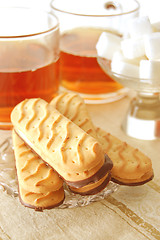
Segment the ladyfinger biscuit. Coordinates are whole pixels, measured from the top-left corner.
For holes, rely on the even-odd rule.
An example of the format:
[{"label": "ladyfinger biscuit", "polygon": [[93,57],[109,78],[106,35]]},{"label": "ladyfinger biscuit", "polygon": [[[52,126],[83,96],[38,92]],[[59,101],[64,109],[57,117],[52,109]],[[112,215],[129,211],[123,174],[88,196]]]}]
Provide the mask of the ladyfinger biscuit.
[{"label": "ladyfinger biscuit", "polygon": [[65,92],[60,94],[54,98],[53,99],[50,103],[50,105],[54,106],[58,111],[73,122],[81,128],[87,133],[91,135],[92,137],[97,138],[97,136],[95,128],[88,113],[86,106],[83,99],[77,94],[73,93],[69,93]]},{"label": "ladyfinger biscuit", "polygon": [[71,185],[77,181],[81,182],[81,186],[86,184],[86,179],[90,178],[90,182],[96,181],[100,180],[91,177],[104,165],[105,156],[101,146],[96,140],[84,131],[71,121],[65,117],[59,112],[45,101],[41,99],[35,99],[27,99],[18,104],[13,110],[11,114],[11,120],[13,125],[16,132],[24,141],[27,144],[47,163],[57,171],[57,173]]},{"label": "ladyfinger biscuit", "polygon": [[154,174],[153,175],[152,163],[150,159],[138,149],[134,148],[125,142],[124,142],[110,134],[99,128],[96,129],[99,140],[104,150],[112,160],[113,162],[113,167],[111,171],[112,178],[111,176],[111,178],[114,182],[125,185],[131,185],[131,186],[144,184],[152,179]]},{"label": "ladyfinger biscuit", "polygon": [[16,134],[14,130],[12,132],[12,136],[14,149],[16,164],[17,175],[19,183],[19,184],[23,189],[36,193],[44,193],[42,194],[59,190],[63,185],[63,181],[53,169],[44,163],[41,158],[28,147],[20,137]]},{"label": "ladyfinger biscuit", "polygon": [[22,204],[27,207],[35,209],[37,211],[42,211],[45,209],[50,209],[58,206],[62,204],[64,200],[64,192],[63,187],[56,191],[49,192],[45,193],[36,193],[29,191],[28,191],[24,189],[20,186],[19,187],[19,197]]},{"label": "ladyfinger biscuit", "polygon": [[[62,93],[55,97],[50,103],[53,106],[61,113],[72,121],[86,132],[92,136],[97,139],[97,134],[94,126],[90,117],[86,106],[83,99],[78,95],[74,93]],[[70,189],[74,192],[83,195],[95,194],[104,189],[108,183],[110,179],[108,176],[106,179],[106,176],[110,175],[110,170],[112,169],[113,165],[112,161],[106,155],[105,169],[104,166],[105,172],[99,171],[99,181],[88,185],[86,181],[86,186],[82,187],[70,187]],[[98,174],[97,172],[96,175]]]}]

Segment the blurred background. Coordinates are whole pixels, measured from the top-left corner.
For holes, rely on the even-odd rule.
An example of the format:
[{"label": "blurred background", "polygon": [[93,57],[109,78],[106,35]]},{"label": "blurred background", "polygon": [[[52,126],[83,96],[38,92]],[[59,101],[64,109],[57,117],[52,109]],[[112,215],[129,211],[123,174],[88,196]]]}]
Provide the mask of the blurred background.
[{"label": "blurred background", "polygon": [[[145,15],[149,16],[150,20],[152,23],[158,21],[160,21],[160,16],[159,12],[160,0],[136,0],[140,3],[141,7],[141,15]],[[49,9],[50,0],[4,0],[0,0],[0,4],[1,3],[7,4],[5,3],[12,4],[14,3],[18,4],[18,3],[22,4],[22,3],[27,6],[28,5],[34,5],[38,8]],[[99,1],[97,0],[92,0],[95,1]]]}]

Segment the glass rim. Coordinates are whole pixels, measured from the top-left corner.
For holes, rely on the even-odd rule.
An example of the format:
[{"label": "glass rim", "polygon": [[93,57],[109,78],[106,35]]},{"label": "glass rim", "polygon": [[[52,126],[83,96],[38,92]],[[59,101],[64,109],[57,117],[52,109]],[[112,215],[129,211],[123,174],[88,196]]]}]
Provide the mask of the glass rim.
[{"label": "glass rim", "polygon": [[[140,3],[136,0],[131,0],[137,4],[137,7],[136,7],[132,10],[121,13],[113,14],[96,14],[98,15],[94,14],[85,14],[73,12],[66,11],[59,8],[55,7],[52,5],[55,0],[53,0],[50,2],[50,6],[52,10],[53,9],[59,12],[63,13],[77,16],[92,17],[110,17],[117,16],[121,16],[136,12],[137,11],[140,9]],[[113,2],[114,4],[114,1]]]},{"label": "glass rim", "polygon": [[53,19],[53,17],[56,21],[56,22],[53,27],[48,27],[48,29],[43,31],[41,31],[34,33],[29,34],[15,35],[9,35],[11,36],[5,35],[7,36],[3,35],[4,36],[0,35],[0,39],[10,39],[21,38],[25,38],[39,35],[48,33],[53,31],[59,28],[59,21],[57,17],[58,16],[56,16],[50,12],[45,10],[35,8],[35,7],[16,6],[2,6],[1,8],[0,6],[0,10],[5,9],[22,9],[31,11],[42,12],[49,16]]}]

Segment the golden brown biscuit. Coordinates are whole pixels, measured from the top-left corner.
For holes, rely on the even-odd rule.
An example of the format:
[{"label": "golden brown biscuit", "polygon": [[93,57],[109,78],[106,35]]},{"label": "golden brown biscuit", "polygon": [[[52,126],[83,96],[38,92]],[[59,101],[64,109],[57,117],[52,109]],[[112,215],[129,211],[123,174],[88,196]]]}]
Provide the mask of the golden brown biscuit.
[{"label": "golden brown biscuit", "polygon": [[58,206],[62,204],[64,200],[64,192],[63,187],[56,191],[54,191],[46,193],[36,193],[29,191],[28,191],[24,189],[20,186],[19,187],[19,195],[21,203],[25,206],[28,207],[35,209],[37,211],[41,211],[44,209],[50,209]]},{"label": "golden brown biscuit", "polygon": [[12,136],[15,156],[16,166],[18,181],[19,197],[23,205],[39,210],[48,209],[58,206],[63,203],[65,197],[64,192],[63,185],[63,181],[53,169],[48,166],[40,159],[38,155],[31,151],[31,150],[15,132],[13,129]]},{"label": "golden brown biscuit", "polygon": [[19,184],[24,189],[32,192],[39,193],[47,193],[50,191],[56,191],[60,189],[63,185],[63,181],[53,169],[44,163],[41,158],[28,147],[20,137],[16,134],[14,130],[13,129],[12,134],[12,135],[14,150],[16,162],[16,167]]},{"label": "golden brown biscuit", "polygon": [[150,159],[139,150],[133,147],[110,134],[99,128],[96,129],[99,140],[104,150],[112,160],[113,162],[113,167],[111,171],[112,178],[111,179],[115,182],[119,184],[127,185],[131,185],[131,186],[144,184],[152,179],[154,174],[153,175],[152,163]]},{"label": "golden brown biscuit", "polygon": [[60,94],[54,98],[53,99],[49,104],[56,108],[59,112],[69,119],[81,128],[87,133],[91,135],[92,137],[97,138],[97,136],[95,128],[90,117],[86,106],[83,99],[77,94],[73,93],[69,93],[65,92]]},{"label": "golden brown biscuit", "polygon": [[[63,93],[51,100],[51,104],[59,111],[67,117],[84,130],[93,135],[102,145],[104,150],[114,162],[114,166],[112,170],[112,180],[120,184],[135,185],[143,184],[147,181],[151,180],[153,177],[153,173],[151,160],[138,150],[121,141],[110,134],[106,134],[103,130],[95,128],[88,114],[87,108],[82,98],[76,94],[72,93]],[[134,172],[133,161],[135,165],[139,157],[140,161],[140,167]],[[85,124],[80,125],[81,119],[88,119],[86,128]],[[145,159],[147,168],[143,165],[144,157]],[[81,192],[81,189],[77,190]],[[126,157],[123,159],[124,155]],[[116,146],[117,150],[115,151]],[[122,164],[123,162],[123,168]]]},{"label": "golden brown biscuit", "polygon": [[87,179],[87,184],[98,181],[100,179],[95,178],[95,174],[101,169],[104,164],[105,158],[104,153],[100,144],[92,137],[64,116],[44,100],[34,98],[36,99],[27,99],[18,104],[13,110],[11,114],[11,120],[15,130],[18,135],[46,162],[57,171],[60,176],[66,181],[68,185],[73,186],[77,183],[81,187],[86,185],[86,181]]},{"label": "golden brown biscuit", "polygon": [[[97,134],[94,126],[90,117],[86,106],[83,99],[78,95],[74,93],[63,93],[61,94],[60,94],[56,97],[50,102],[50,105],[54,106],[56,109],[66,117],[72,121],[86,132],[92,136],[97,139]],[[112,161],[106,156],[106,161],[105,165],[106,167],[105,173],[104,175],[104,171],[99,174],[100,176],[99,181],[94,183],[88,184],[86,182],[86,186],[82,187],[70,187],[70,188],[73,192],[78,193],[82,195],[96,194],[98,192],[104,189],[108,183],[110,179],[110,177],[106,177],[106,176],[110,176],[110,170],[112,169],[113,165]]]}]

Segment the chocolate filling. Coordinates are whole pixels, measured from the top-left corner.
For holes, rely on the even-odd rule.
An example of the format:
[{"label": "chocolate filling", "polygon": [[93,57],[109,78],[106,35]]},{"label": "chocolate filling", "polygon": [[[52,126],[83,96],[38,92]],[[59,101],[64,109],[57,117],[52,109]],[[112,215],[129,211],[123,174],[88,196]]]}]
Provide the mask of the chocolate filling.
[{"label": "chocolate filling", "polygon": [[75,188],[80,188],[92,183],[95,183],[105,176],[107,173],[108,172],[113,168],[113,164],[111,160],[108,156],[109,155],[105,154],[105,160],[103,165],[95,174],[90,177],[83,180],[77,181],[66,181],[65,179],[65,181],[67,184],[68,185]]},{"label": "chocolate filling", "polygon": [[134,182],[130,183],[132,182],[129,183],[121,181],[113,177],[111,177],[111,180],[116,183],[120,185],[133,186],[139,186],[144,184],[152,180],[154,176],[153,174],[151,177],[145,180],[138,182]]},{"label": "chocolate filling", "polygon": [[93,195],[98,193],[102,191],[108,184],[111,178],[111,173],[109,173],[107,177],[102,183],[102,184],[97,187],[92,189],[85,192],[77,192],[71,189],[70,190],[75,193],[77,194],[84,195]]}]

